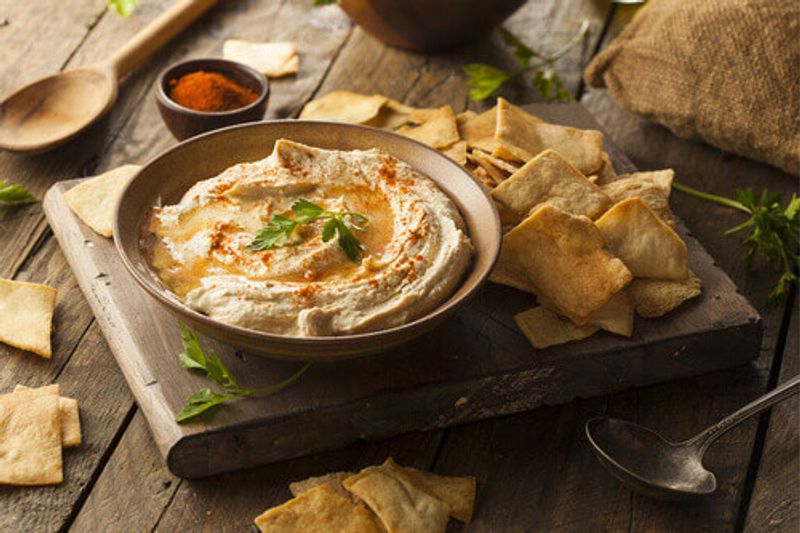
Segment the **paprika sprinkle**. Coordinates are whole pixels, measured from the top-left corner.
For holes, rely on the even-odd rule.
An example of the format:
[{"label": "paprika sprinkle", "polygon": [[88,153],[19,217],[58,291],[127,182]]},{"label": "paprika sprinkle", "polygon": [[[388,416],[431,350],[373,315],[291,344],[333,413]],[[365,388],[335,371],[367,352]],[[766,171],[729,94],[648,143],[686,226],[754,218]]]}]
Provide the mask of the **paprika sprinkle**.
[{"label": "paprika sprinkle", "polygon": [[198,111],[211,112],[229,111],[247,106],[259,98],[257,93],[243,86],[224,74],[199,70],[185,75],[177,79],[170,80],[170,98],[181,106]]}]

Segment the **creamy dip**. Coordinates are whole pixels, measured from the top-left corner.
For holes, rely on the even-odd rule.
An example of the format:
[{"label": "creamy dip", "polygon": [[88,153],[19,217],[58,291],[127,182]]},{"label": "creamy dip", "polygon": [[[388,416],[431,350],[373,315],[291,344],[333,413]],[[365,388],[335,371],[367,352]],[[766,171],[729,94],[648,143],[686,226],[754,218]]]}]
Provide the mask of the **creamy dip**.
[{"label": "creamy dip", "polygon": [[[297,336],[335,335],[375,330],[404,324],[435,308],[454,291],[469,266],[473,246],[464,231],[464,223],[454,203],[430,180],[405,163],[379,150],[355,151],[324,150],[281,139],[270,156],[257,162],[234,165],[215,177],[196,183],[175,206],[154,207],[141,241],[151,265],[166,287],[193,309],[225,323],[268,332]],[[323,220],[299,225],[286,244],[261,251],[248,250],[258,231],[278,215],[297,218],[291,207],[301,197],[330,211],[362,213],[368,220],[362,231],[352,231],[364,247],[360,263],[351,260],[334,238],[324,243],[322,239]]]}]

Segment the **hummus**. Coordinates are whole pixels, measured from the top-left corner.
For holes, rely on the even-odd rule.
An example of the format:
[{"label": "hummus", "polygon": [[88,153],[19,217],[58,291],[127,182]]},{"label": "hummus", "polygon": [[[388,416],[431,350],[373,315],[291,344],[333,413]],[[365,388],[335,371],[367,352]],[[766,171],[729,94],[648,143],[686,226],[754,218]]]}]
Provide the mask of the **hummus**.
[{"label": "hummus", "polygon": [[[259,161],[234,165],[217,176],[200,182],[187,191],[178,204],[153,208],[141,242],[151,265],[165,286],[190,307],[219,321],[251,329],[293,336],[314,336],[344,334],[376,330],[404,324],[435,308],[454,291],[469,266],[473,247],[464,230],[464,223],[454,203],[430,180],[401,161],[379,150],[357,151],[324,150],[280,139],[269,157]],[[322,219],[299,225],[285,244],[260,251],[248,249],[258,232],[277,215],[297,218],[291,207],[301,197],[330,211],[361,213],[368,219],[362,231],[352,231],[363,246],[360,262],[348,257],[335,238],[322,241]]]}]

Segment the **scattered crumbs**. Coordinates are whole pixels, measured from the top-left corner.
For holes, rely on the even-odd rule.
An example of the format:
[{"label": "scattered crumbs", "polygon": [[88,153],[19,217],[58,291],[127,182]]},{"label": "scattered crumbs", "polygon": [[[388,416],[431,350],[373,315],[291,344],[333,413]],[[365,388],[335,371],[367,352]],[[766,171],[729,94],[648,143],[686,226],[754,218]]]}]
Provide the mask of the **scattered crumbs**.
[{"label": "scattered crumbs", "polygon": [[5,18],[1,18],[3,19],[0,19],[0,27],[4,27],[10,25],[10,23],[9,19]]},{"label": "scattered crumbs", "polygon": [[94,246],[94,242],[92,240],[86,239],[84,241],[84,245],[87,247],[92,247]]},{"label": "scattered crumbs", "polygon": [[162,485],[164,488],[168,488],[171,486],[172,482],[172,480],[170,479],[165,479],[163,480],[162,481]]},{"label": "scattered crumbs", "polygon": [[458,407],[462,407],[468,403],[469,401],[467,397],[462,396],[455,402],[454,406],[458,408]]},{"label": "scattered crumbs", "polygon": [[108,276],[103,272],[99,272],[93,277],[96,279],[100,279]]}]

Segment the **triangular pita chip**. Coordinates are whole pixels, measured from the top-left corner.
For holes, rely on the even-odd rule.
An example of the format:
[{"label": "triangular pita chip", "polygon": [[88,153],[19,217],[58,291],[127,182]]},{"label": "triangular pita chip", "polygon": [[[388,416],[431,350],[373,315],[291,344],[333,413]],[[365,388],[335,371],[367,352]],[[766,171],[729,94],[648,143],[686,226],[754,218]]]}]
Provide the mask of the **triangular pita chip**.
[{"label": "triangular pita chip", "polygon": [[619,176],[612,182],[604,184],[600,187],[607,193],[614,203],[630,198],[637,197],[650,207],[659,218],[670,226],[674,226],[673,215],[669,206],[669,201],[674,173],[673,169],[666,169],[649,172],[638,172]]},{"label": "triangular pita chip", "polygon": [[[458,128],[462,139],[466,141],[469,148],[481,149],[487,152],[491,153],[499,146],[494,137],[496,126],[496,118],[497,108],[496,106],[482,113],[463,117],[458,120]],[[458,116],[462,117],[463,113]]]},{"label": "triangular pita chip", "polygon": [[513,214],[515,220],[506,222],[513,222],[521,220],[536,206],[542,204],[550,204],[572,214],[595,218],[611,206],[611,200],[602,190],[591,182],[558,153],[552,150],[546,150],[532,159],[492,191],[492,198],[504,207],[504,212]]},{"label": "triangular pita chip", "polygon": [[344,91],[334,91],[322,97],[314,100],[305,105],[300,115],[300,119],[328,120],[349,123],[364,124],[377,117],[383,106],[387,101],[386,97],[379,95],[370,96]]},{"label": "triangular pita chip", "polygon": [[622,336],[629,337],[632,335],[634,322],[634,307],[628,292],[628,286],[617,293],[602,307],[593,313],[587,320],[586,324],[596,326],[602,329]]},{"label": "triangular pita chip", "polygon": [[468,160],[480,167],[490,176],[493,183],[498,185],[504,181],[509,175],[496,166],[484,156],[483,152],[475,150],[467,156]]},{"label": "triangular pita chip", "polygon": [[68,190],[64,194],[64,199],[73,212],[96,233],[111,238],[116,207],[124,188],[141,167],[140,165],[123,165],[99,175],[86,180]]},{"label": "triangular pita chip", "polygon": [[490,189],[494,188],[497,184],[491,176],[487,173],[485,169],[481,167],[478,167],[471,170],[472,174],[485,186]]},{"label": "triangular pita chip", "polygon": [[59,411],[60,409],[61,431],[62,446],[66,448],[74,447],[80,445],[82,437],[80,423],[78,403],[76,399],[60,396],[58,384],[41,387],[33,389],[20,384],[14,387],[14,392],[22,391],[29,392],[38,395],[45,395],[49,394],[59,396]]},{"label": "triangular pita chip", "polygon": [[632,280],[632,275],[622,261],[611,253],[597,227],[586,217],[572,215],[554,206],[546,204],[533,211],[531,215],[504,236],[498,264],[505,265],[506,271],[523,277],[534,289],[539,301],[579,324],[584,324],[591,314],[607,303],[609,299]]},{"label": "triangular pita chip", "polygon": [[386,130],[393,131],[402,126],[407,125],[412,123],[412,113],[417,110],[414,108],[392,99],[387,99],[377,116],[364,123],[366,125]]},{"label": "triangular pita chip", "polygon": [[429,145],[435,148],[447,147],[460,140],[458,130],[453,112],[448,104],[436,110],[416,110],[411,114],[411,118],[414,123],[419,125],[407,125],[399,127],[396,132]]},{"label": "triangular pita chip", "polygon": [[354,472],[349,472],[341,471],[327,474],[320,476],[311,477],[303,480],[290,483],[289,487],[290,491],[295,497],[299,496],[310,489],[327,483],[333,489],[350,498],[350,493],[345,490],[342,484],[343,480],[355,474]]},{"label": "triangular pita chip", "polygon": [[617,174],[610,157],[607,152],[602,152],[602,165],[599,170],[596,171],[594,182],[600,185],[611,182],[617,179]]},{"label": "triangular pita chip", "polygon": [[379,518],[389,533],[414,532],[444,532],[449,518],[450,507],[447,503],[429,495],[407,482],[375,468],[369,468],[343,481],[345,488],[364,501],[367,505]]},{"label": "triangular pita chip", "polygon": [[62,460],[61,428],[58,396],[54,394],[33,394],[29,392],[18,392],[0,396],[0,484],[17,485],[43,485],[60,483],[63,479]]},{"label": "triangular pita chip", "polygon": [[308,490],[290,501],[266,511],[255,519],[255,523],[261,532],[278,533],[288,532],[319,533],[337,532],[348,533],[381,533],[383,529],[373,513],[360,504],[337,492],[326,483]]},{"label": "triangular pita chip", "polygon": [[56,289],[45,285],[10,280],[0,279],[0,341],[15,347],[35,353],[46,358],[51,358],[51,349],[52,318],[56,303]]},{"label": "triangular pita chip", "polygon": [[467,149],[465,141],[457,141],[448,147],[439,149],[441,152],[449,157],[459,164],[464,165],[467,160]]},{"label": "triangular pita chip", "polygon": [[635,279],[630,285],[630,294],[637,313],[641,316],[647,318],[653,318],[663,316],[676,308],[685,301],[701,295],[701,281],[695,276],[690,274],[690,277],[684,280]]},{"label": "triangular pita chip", "polygon": [[635,277],[661,279],[685,279],[689,276],[687,247],[684,242],[669,226],[659,219],[651,209],[639,198],[629,198],[616,204],[599,219],[596,223],[611,249],[626,265]]},{"label": "triangular pita chip", "polygon": [[245,64],[269,77],[280,77],[297,73],[299,68],[299,62],[295,42],[256,42],[234,39],[224,41],[223,48],[223,58]]},{"label": "triangular pita chip", "polygon": [[383,465],[375,468],[411,485],[429,495],[447,503],[450,507],[450,516],[467,524],[471,519],[474,507],[476,488],[476,481],[474,477],[466,477],[444,476],[410,467],[401,466],[394,462],[392,458],[388,458]]},{"label": "triangular pita chip", "polygon": [[543,306],[539,306],[516,314],[514,318],[518,326],[535,348],[540,349],[586,338],[592,335],[600,329],[596,326],[590,325],[577,325],[567,318],[563,318]]},{"label": "triangular pita chip", "polygon": [[[556,150],[584,175],[592,174],[601,168],[603,161],[602,157],[603,137],[601,132],[593,130],[583,130],[544,122],[520,108],[511,104],[502,98],[498,98],[497,121],[495,138],[505,151],[512,154],[518,160],[527,161],[547,149]],[[500,153],[494,154],[503,157]]]}]

